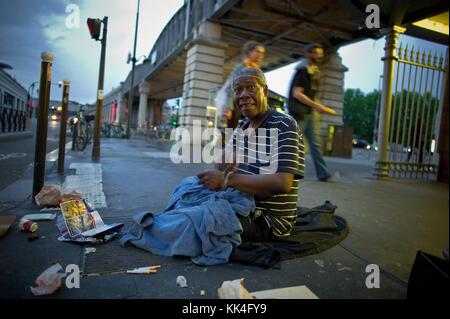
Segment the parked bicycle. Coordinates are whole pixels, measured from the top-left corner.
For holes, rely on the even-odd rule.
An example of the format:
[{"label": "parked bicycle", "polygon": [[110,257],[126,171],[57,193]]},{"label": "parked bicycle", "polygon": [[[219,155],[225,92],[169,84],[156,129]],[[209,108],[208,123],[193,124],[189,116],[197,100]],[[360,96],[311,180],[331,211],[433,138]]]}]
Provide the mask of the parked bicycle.
[{"label": "parked bicycle", "polygon": [[111,137],[116,138],[125,138],[126,136],[126,131],[121,124],[117,124],[103,123],[102,128],[102,135],[107,138]]},{"label": "parked bicycle", "polygon": [[80,151],[84,151],[87,145],[87,144],[91,143],[92,137],[92,128],[90,122],[95,119],[95,115],[84,115],[85,108],[81,107],[77,115],[69,119],[69,125],[71,126],[71,130],[73,135],[73,149]]}]

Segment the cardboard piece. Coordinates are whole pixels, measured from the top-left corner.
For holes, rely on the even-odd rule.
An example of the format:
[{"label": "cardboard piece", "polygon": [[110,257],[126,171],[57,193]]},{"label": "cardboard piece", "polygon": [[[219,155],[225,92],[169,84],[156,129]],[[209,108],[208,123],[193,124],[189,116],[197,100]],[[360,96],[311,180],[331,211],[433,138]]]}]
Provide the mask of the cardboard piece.
[{"label": "cardboard piece", "polygon": [[50,214],[44,213],[46,214],[28,214],[22,217],[22,219],[33,221],[45,221],[54,220],[56,217],[56,213],[52,214],[48,213]]},{"label": "cardboard piece", "polygon": [[260,291],[250,293],[258,299],[319,299],[308,287],[303,285],[304,286],[297,286],[275,289]]},{"label": "cardboard piece", "polygon": [[16,218],[16,216],[11,215],[8,215],[4,216],[0,216],[0,237],[3,237],[7,232],[10,227],[14,222]]}]

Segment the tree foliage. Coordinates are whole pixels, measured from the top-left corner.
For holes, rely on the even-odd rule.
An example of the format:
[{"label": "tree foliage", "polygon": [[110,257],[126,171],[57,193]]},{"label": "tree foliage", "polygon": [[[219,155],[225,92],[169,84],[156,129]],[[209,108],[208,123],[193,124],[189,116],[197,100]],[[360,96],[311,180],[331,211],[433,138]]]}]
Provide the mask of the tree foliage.
[{"label": "tree foliage", "polygon": [[345,89],[344,102],[343,119],[344,125],[352,127],[355,135],[357,135],[371,143],[372,143],[375,123],[375,115],[378,101],[380,96],[380,92],[376,90],[365,95],[360,89]]}]

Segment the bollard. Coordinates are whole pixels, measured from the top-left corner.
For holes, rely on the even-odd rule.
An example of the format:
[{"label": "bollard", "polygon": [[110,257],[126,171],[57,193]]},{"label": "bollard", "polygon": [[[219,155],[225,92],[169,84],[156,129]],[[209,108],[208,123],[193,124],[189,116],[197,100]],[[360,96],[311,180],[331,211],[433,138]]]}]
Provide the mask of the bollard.
[{"label": "bollard", "polygon": [[69,99],[69,95],[70,81],[64,79],[63,83],[62,104],[62,110],[60,126],[60,138],[59,145],[58,166],[58,170],[57,168],[58,173],[64,173],[65,149],[66,136],[67,126],[67,119]]},{"label": "bollard", "polygon": [[48,124],[48,113],[50,92],[52,71],[52,65],[53,55],[49,52],[43,52],[41,55],[41,65],[40,78],[38,118],[36,133],[35,154],[34,167],[32,200],[35,204],[35,197],[40,191],[44,185],[47,136]]}]

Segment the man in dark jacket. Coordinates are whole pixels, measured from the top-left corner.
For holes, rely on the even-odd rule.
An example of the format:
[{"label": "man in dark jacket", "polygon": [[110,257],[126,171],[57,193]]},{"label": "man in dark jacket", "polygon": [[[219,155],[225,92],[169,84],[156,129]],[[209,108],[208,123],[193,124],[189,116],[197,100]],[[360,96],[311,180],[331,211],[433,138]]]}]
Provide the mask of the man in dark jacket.
[{"label": "man in dark jacket", "polygon": [[336,113],[333,109],[326,107],[316,100],[316,96],[319,89],[320,73],[318,65],[323,59],[323,49],[321,45],[317,44],[312,44],[306,48],[305,60],[301,61],[296,68],[296,72],[291,83],[289,93],[289,112],[297,121],[300,133],[308,140],[310,151],[315,167],[318,180],[323,181],[327,181],[331,178],[331,174],[329,173],[324,160],[321,154],[319,140],[320,118],[319,113],[325,113],[335,115]]}]

